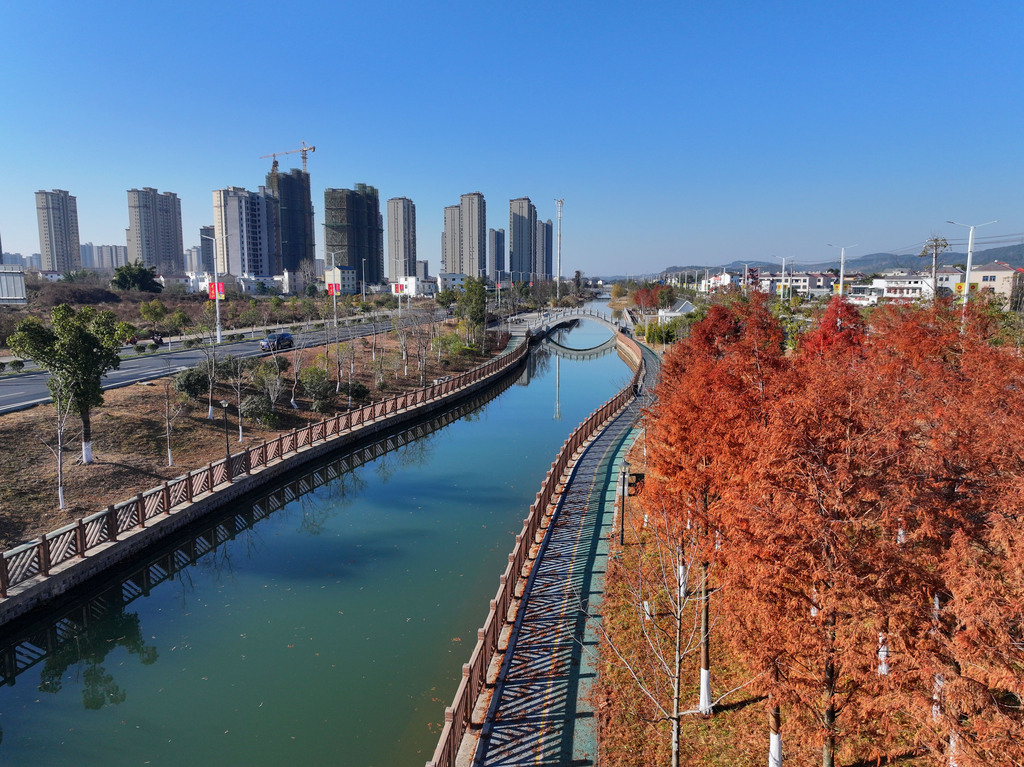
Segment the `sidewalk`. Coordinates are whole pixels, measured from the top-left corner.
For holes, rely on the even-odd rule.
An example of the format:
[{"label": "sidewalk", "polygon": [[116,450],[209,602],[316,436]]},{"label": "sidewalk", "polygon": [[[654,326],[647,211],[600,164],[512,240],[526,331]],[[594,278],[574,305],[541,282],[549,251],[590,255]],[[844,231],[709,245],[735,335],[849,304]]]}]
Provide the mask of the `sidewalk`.
[{"label": "sidewalk", "polygon": [[[483,726],[475,743],[463,742],[458,765],[597,765],[597,723],[590,692],[597,674],[599,639],[592,618],[600,618],[608,551],[615,511],[618,470],[639,431],[636,424],[641,404],[638,397],[590,444],[575,466],[553,514],[519,608]],[[656,358],[645,348],[647,372],[643,388],[653,386],[659,368]]]}]

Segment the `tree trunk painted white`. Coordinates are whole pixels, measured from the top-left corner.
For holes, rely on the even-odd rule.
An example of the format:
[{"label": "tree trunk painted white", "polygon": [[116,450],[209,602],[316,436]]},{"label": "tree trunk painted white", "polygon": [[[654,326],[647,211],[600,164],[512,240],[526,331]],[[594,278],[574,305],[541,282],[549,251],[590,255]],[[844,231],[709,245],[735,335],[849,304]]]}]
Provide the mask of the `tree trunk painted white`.
[{"label": "tree trunk painted white", "polygon": [[207,418],[211,420],[214,418],[214,409],[211,401],[209,405]]},{"label": "tree trunk painted white", "polygon": [[59,507],[62,511],[66,506],[65,501],[64,490],[62,480],[59,480],[58,491]]},{"label": "tree trunk painted white", "polygon": [[944,675],[940,674],[936,674],[933,681],[932,712],[932,717],[933,721],[937,721],[941,718],[942,712],[941,698],[944,685]]},{"label": "tree trunk painted white", "polygon": [[82,462],[87,465],[93,463],[93,455],[91,441],[83,441],[82,446]]},{"label": "tree trunk painted white", "polygon": [[888,675],[890,668],[887,661],[889,650],[885,634],[879,632],[878,639],[878,655],[879,663],[877,671],[878,675]]},{"label": "tree trunk painted white", "polygon": [[958,737],[955,730],[951,730],[949,734],[948,745],[948,753],[949,759],[948,763],[949,767],[958,767],[957,754],[957,741]]},{"label": "tree trunk painted white", "polygon": [[783,761],[781,733],[775,732],[770,733],[769,754],[769,759],[768,763],[769,767],[782,767]]},{"label": "tree trunk painted white", "polygon": [[702,715],[711,715],[713,707],[710,689],[710,623],[708,581],[709,568],[705,561],[701,566],[700,595],[700,677],[699,710]]},{"label": "tree trunk painted white", "polygon": [[711,700],[710,685],[710,670],[702,668],[700,671],[700,685],[699,708],[701,714],[710,715],[713,709]]},{"label": "tree trunk painted white", "polygon": [[769,767],[781,767],[783,761],[781,727],[781,710],[779,706],[774,706],[769,709],[769,759],[768,763]]}]

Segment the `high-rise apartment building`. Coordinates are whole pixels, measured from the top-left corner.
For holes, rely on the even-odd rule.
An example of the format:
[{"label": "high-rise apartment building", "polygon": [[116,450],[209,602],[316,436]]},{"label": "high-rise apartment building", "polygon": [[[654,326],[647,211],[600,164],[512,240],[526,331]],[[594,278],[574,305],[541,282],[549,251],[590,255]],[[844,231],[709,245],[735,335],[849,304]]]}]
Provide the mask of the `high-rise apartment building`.
[{"label": "high-rise apartment building", "polygon": [[462,251],[461,240],[462,233],[461,216],[461,209],[459,205],[444,207],[444,225],[442,237],[442,250],[441,255],[442,271],[456,274],[463,273],[461,258]]},{"label": "high-rise apartment building", "polygon": [[416,270],[416,214],[414,202],[406,197],[392,198],[387,201],[389,278],[393,281],[405,276],[415,276]]},{"label": "high-rise apartment building", "polygon": [[492,281],[496,282],[501,279],[501,275],[505,270],[505,229],[488,229],[488,267],[487,272],[488,276]]},{"label": "high-rise apartment building", "polygon": [[537,279],[551,280],[553,273],[553,222],[549,219],[545,221],[537,221],[536,247],[533,271]]},{"label": "high-rise apartment building", "polygon": [[277,223],[278,200],[266,187],[260,187],[257,193],[236,186],[213,191],[215,258],[219,275],[227,274],[237,277],[273,277],[275,265],[280,263],[280,247],[277,237],[279,230]]},{"label": "high-rise apartment building", "polygon": [[534,278],[534,269],[536,248],[537,220],[536,208],[528,197],[514,199],[510,201],[509,238],[509,269],[512,281],[530,280]]},{"label": "high-rise apartment building", "polygon": [[422,280],[426,280],[428,277],[428,260],[417,260],[416,265],[416,275],[418,279]]},{"label": "high-rise apartment building", "polygon": [[184,273],[182,229],[180,200],[174,192],[159,193],[156,189],[147,187],[142,189],[132,189],[127,192],[128,200],[129,226],[126,232],[128,256],[132,263],[138,261],[148,267],[154,267],[159,275],[175,275]]},{"label": "high-rise apartment building", "polygon": [[484,196],[478,191],[460,196],[461,246],[461,273],[473,277],[480,277],[486,275],[487,263],[486,259],[487,247],[486,205]]},{"label": "high-rise apartment building", "polygon": [[213,225],[199,227],[200,242],[200,256],[199,267],[197,271],[209,273],[213,272],[215,248],[215,229]]},{"label": "high-rise apartment building", "polygon": [[357,184],[354,189],[335,189],[329,188],[325,190],[325,248],[328,253],[334,253],[333,264],[339,267],[355,268],[358,282],[368,284],[379,284],[385,281],[384,267],[383,220],[380,212],[379,193],[375,187],[364,184]]},{"label": "high-rise apartment building", "polygon": [[308,260],[312,263],[315,257],[314,212],[311,196],[310,176],[307,172],[293,169],[288,173],[272,171],[266,176],[266,186],[277,199],[279,203],[278,219],[280,248],[280,263],[274,264],[274,273],[279,274],[285,270],[298,271],[300,262]]},{"label": "high-rise apartment building", "polygon": [[35,193],[42,265],[43,271],[67,272],[80,269],[81,259],[76,198],[64,190],[54,190],[50,192],[40,191]]},{"label": "high-rise apartment building", "polygon": [[129,263],[128,258],[127,246],[123,245],[95,245],[93,248],[93,256],[97,268],[108,270],[112,270]]}]

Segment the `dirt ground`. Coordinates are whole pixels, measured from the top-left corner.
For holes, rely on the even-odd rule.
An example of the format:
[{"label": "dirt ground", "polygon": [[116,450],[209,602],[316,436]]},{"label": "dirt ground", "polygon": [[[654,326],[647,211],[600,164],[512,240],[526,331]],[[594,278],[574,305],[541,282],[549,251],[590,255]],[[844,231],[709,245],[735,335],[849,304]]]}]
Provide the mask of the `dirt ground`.
[{"label": "dirt ground", "polygon": [[[165,430],[166,393],[163,378],[104,392],[104,404],[92,411],[94,464],[81,465],[81,423],[73,415],[68,424],[64,457],[66,509],[59,509],[57,490],[57,461],[49,446],[56,446],[56,422],[54,406],[47,404],[0,416],[0,547],[7,549],[127,498],[226,455],[224,414],[217,406],[214,420],[207,420],[207,401],[187,400],[170,392],[185,407],[173,422],[171,444],[174,466],[168,466]],[[248,421],[243,422],[243,443],[238,442],[238,415],[233,392],[224,386],[215,392],[215,402],[224,399],[232,403],[227,409],[228,443],[232,452],[325,417],[312,411],[298,386],[297,410],[290,407],[291,379],[286,372],[287,387],[277,406],[281,424],[270,430]],[[374,385],[369,349],[360,348],[354,378],[371,389],[367,399],[353,402],[354,408],[419,386],[419,372],[410,360],[408,379],[387,375],[387,392],[379,392]],[[438,377],[468,370],[486,359],[481,356],[460,356],[438,362],[436,354],[431,356],[425,376],[428,383]],[[330,414],[344,411],[348,403],[347,395],[339,395]],[[321,351],[322,347],[306,350],[307,365]],[[384,342],[395,355],[396,339],[388,336]],[[291,360],[291,351],[282,354]]]}]

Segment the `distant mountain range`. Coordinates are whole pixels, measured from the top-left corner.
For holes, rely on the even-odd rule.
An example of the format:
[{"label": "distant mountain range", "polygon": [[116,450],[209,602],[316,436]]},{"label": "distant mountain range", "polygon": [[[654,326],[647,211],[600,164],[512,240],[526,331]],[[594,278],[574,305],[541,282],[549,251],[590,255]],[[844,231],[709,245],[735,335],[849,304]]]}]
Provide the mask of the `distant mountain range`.
[{"label": "distant mountain range", "polygon": [[[889,253],[876,253],[846,259],[845,271],[849,274],[858,272],[869,274],[897,268],[916,270],[930,269],[932,259],[911,254],[896,255]],[[1019,244],[975,251],[971,265],[978,266],[998,261],[1017,267],[1024,267],[1024,244]],[[724,269],[735,273],[742,272],[744,265],[764,271],[781,271],[781,260],[769,261],[736,261],[722,265],[709,266],[705,265],[671,266],[662,271],[667,273],[708,270],[714,274]],[[797,263],[794,269],[805,272],[823,272],[831,268],[840,268],[839,259],[831,261],[811,264]],[[948,251],[939,255],[938,265],[966,265],[967,253]],[[625,274],[601,278],[608,282],[625,279]],[[787,260],[787,272],[790,265]],[[639,279],[634,273],[633,278]]]},{"label": "distant mountain range", "polygon": [[[868,274],[894,268],[918,270],[930,268],[931,259],[927,257],[919,257],[915,254],[896,255],[889,253],[875,253],[856,257],[847,258],[845,268],[848,273],[857,272]],[[974,251],[972,266],[978,266],[998,261],[1017,267],[1024,267],[1024,244],[1014,245]],[[668,267],[664,272],[673,272],[708,268],[714,271],[719,271],[724,267],[727,271],[742,272],[745,263],[750,267],[773,271],[781,271],[781,260],[763,262],[735,261],[728,264],[711,267],[699,266]],[[806,272],[823,272],[830,268],[839,268],[840,264],[837,260],[812,264],[796,263],[796,270]],[[947,251],[939,254],[938,265],[951,264],[966,264],[967,256],[966,252]]]}]

